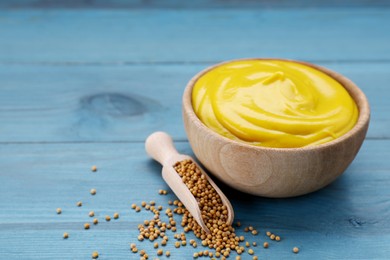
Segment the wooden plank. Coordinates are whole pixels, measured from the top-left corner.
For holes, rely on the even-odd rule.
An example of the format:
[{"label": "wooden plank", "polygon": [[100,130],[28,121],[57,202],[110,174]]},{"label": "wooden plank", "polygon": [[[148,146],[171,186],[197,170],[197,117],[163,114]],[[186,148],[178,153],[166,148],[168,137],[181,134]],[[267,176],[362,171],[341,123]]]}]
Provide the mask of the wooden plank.
[{"label": "wooden plank", "polygon": [[[0,163],[1,167],[0,182],[0,258],[5,259],[88,259],[93,250],[99,251],[102,259],[122,259],[135,257],[129,250],[129,242],[135,242],[142,248],[146,248],[151,256],[156,256],[150,242],[136,242],[137,230],[137,224],[153,215],[144,211],[137,214],[129,208],[132,203],[154,200],[165,207],[169,199],[174,199],[173,193],[163,196],[157,194],[158,189],[167,188],[160,175],[161,167],[146,156],[143,143],[105,144],[0,144]],[[312,259],[315,255],[322,258],[353,259],[372,259],[385,258],[390,255],[389,197],[390,167],[388,160],[390,156],[390,140],[366,140],[356,159],[346,173],[335,182],[321,191],[305,196],[288,199],[268,199],[246,195],[221,185],[235,208],[236,218],[245,225],[253,225],[261,232],[255,237],[243,232],[242,228],[238,230],[238,234],[244,234],[249,240],[261,243],[267,240],[263,232],[270,230],[282,236],[282,242],[270,242],[270,248],[266,250],[261,247],[253,248],[260,258],[275,259]],[[169,234],[171,238],[167,247],[172,253],[172,259],[183,259],[191,257],[195,250],[188,246],[179,250],[173,248],[173,235]],[[92,221],[88,216],[89,210],[94,210],[101,222],[87,231],[83,229],[83,223]],[[180,152],[192,154],[188,143],[182,142],[177,145]],[[115,212],[120,212],[120,218],[107,223],[103,220],[105,215],[111,215]],[[290,250],[295,246],[301,247],[301,252],[295,256]],[[89,167],[95,163],[98,167],[98,171],[92,174]],[[69,240],[62,240],[62,232],[70,232]],[[91,188],[97,188],[97,194],[93,197],[88,193]],[[76,207],[75,203],[80,200],[85,204],[80,208]],[[55,211],[58,206],[64,211],[58,216]],[[188,234],[188,239],[194,238]]]},{"label": "wooden plank", "polygon": [[[151,66],[145,65],[123,66],[38,66],[0,65],[0,142],[72,142],[143,141],[150,132],[164,130],[174,135],[175,140],[186,140],[181,115],[181,96],[187,82],[193,75],[210,64],[200,64],[198,65],[159,65]],[[390,63],[376,63],[370,64],[350,63],[346,64],[320,63],[347,76],[356,82],[366,94],[371,102],[372,120],[368,135],[369,138],[389,138],[390,120],[388,116],[390,112],[390,92],[386,89],[390,80]]]},{"label": "wooden plank", "polygon": [[354,61],[369,60],[390,60],[390,35],[384,32],[390,31],[390,9],[385,8],[351,9],[328,8],[322,9],[283,9],[273,10],[260,8],[244,10],[157,10],[50,10],[32,10],[0,11],[0,62],[8,64],[13,63],[113,63],[200,62],[212,62],[236,58],[259,56],[268,57],[281,57],[308,60]]},{"label": "wooden plank", "polygon": [[322,8],[327,7],[345,7],[352,8],[372,6],[377,7],[389,7],[389,2],[385,0],[373,0],[369,1],[363,0],[345,0],[341,2],[336,0],[322,1],[315,1],[305,0],[295,1],[283,0],[275,1],[269,0],[247,1],[232,0],[228,1],[213,1],[207,0],[187,1],[173,0],[165,1],[151,0],[147,1],[137,0],[98,0],[80,1],[58,0],[4,0],[0,2],[0,8],[70,8],[74,9],[87,8],[99,8],[122,9],[127,8],[131,9],[138,8],[173,8],[178,9],[189,8],[193,9],[198,8],[271,8],[313,8],[318,7]]},{"label": "wooden plank", "polygon": [[0,70],[0,84],[1,88],[0,103],[1,133],[0,138],[3,142],[24,141],[42,142],[81,141],[143,141],[148,134],[159,129],[174,133],[180,138],[184,138],[184,130],[181,119],[181,95],[187,81],[200,67],[172,66],[137,66],[121,67],[55,66],[3,66]]}]

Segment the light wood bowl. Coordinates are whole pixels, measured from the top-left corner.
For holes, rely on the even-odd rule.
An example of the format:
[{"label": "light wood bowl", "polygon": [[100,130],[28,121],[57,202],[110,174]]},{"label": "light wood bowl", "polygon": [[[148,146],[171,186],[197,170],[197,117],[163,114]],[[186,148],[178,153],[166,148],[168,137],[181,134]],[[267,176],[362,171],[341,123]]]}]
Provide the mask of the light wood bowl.
[{"label": "light wood bowl", "polygon": [[335,72],[317,65],[299,61],[292,61],[312,67],[327,74],[342,84],[356,102],[359,110],[359,116],[356,125],[348,132],[335,140],[319,145],[300,148],[271,148],[254,146],[229,139],[222,136],[210,129],[202,123],[194,112],[191,100],[192,90],[195,83],[204,73],[227,62],[212,66],[202,71],[192,78],[187,85],[183,97],[183,116],[185,128],[189,141],[195,155],[208,171],[225,183],[232,187],[241,191],[255,195],[278,198],[302,195],[321,189],[333,181],[345,171],[357,154],[365,138],[369,123],[370,115],[370,109],[368,101],[363,92],[349,79]]}]

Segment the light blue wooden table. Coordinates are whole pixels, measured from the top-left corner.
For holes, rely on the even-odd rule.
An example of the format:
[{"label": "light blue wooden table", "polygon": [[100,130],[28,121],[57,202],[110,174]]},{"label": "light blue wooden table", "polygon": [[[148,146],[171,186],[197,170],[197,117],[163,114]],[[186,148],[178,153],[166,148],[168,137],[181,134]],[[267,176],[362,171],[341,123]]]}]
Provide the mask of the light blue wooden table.
[{"label": "light blue wooden table", "polygon": [[[181,117],[181,96],[186,82],[201,69],[223,60],[246,57],[278,57],[298,59],[316,63],[337,71],[352,79],[366,94],[371,104],[372,118],[367,138],[355,160],[342,177],[321,191],[292,199],[269,199],[246,195],[221,185],[234,206],[237,220],[257,228],[261,233],[250,241],[267,242],[264,232],[270,230],[282,236],[282,242],[270,242],[269,249],[253,248],[260,259],[390,259],[390,3],[386,1],[334,1],[225,1],[128,1],[78,1],[10,0],[0,2],[0,259],[89,259],[93,251],[98,251],[101,259],[139,259],[129,251],[129,243],[136,242],[137,224],[151,216],[146,212],[135,214],[130,208],[130,204],[152,199],[164,206],[175,195],[158,196],[157,189],[167,188],[160,175],[161,167],[146,156],[143,143],[147,135],[159,129],[172,134],[180,152],[192,154],[184,130]],[[191,259],[194,248],[187,247],[176,250],[171,241],[166,248],[171,251],[171,259]],[[89,230],[83,230],[83,223],[91,221],[87,213],[95,210],[100,223]],[[156,256],[149,241],[138,245],[147,249],[152,259]],[[106,223],[102,218],[120,212],[120,219]],[[97,195],[93,197],[88,193],[91,188],[97,188]],[[297,256],[291,252],[293,246],[301,248]],[[89,170],[94,163],[99,167],[95,174]],[[80,199],[85,204],[80,208],[74,206]],[[71,234],[67,241],[62,238],[63,232]],[[64,211],[60,216],[55,213],[59,206]]]}]

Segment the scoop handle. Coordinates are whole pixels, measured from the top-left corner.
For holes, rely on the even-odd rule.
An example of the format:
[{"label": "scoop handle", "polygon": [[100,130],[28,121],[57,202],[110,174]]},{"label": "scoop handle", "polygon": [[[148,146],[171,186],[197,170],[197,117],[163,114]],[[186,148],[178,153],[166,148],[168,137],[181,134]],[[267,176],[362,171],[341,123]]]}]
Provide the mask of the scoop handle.
[{"label": "scoop handle", "polygon": [[171,136],[164,132],[158,131],[160,132],[156,132],[152,133],[149,137],[148,136],[145,142],[145,147],[147,154],[164,166],[169,160],[171,157],[179,155],[178,151],[175,148]]}]

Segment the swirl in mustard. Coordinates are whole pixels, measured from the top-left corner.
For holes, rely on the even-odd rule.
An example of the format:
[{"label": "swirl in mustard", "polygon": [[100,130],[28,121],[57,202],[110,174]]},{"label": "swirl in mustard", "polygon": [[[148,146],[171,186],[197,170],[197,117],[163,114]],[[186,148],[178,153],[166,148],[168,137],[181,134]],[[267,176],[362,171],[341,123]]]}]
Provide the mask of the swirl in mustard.
[{"label": "swirl in mustard", "polygon": [[343,86],[337,81],[323,72],[308,66],[291,61],[273,60],[240,60],[223,64],[208,71],[195,82],[192,93],[192,105],[197,116],[204,124],[216,132],[228,138],[258,146],[281,148],[291,148],[322,144],[338,138],[353,128],[357,121],[358,115],[358,109],[355,102]]}]

